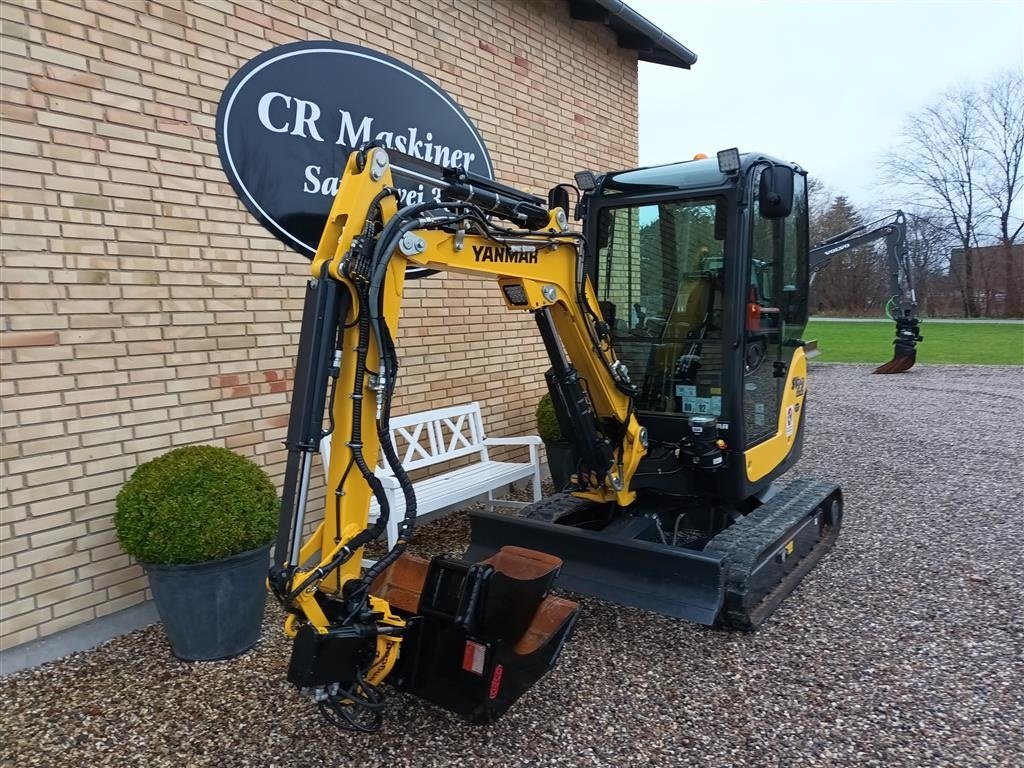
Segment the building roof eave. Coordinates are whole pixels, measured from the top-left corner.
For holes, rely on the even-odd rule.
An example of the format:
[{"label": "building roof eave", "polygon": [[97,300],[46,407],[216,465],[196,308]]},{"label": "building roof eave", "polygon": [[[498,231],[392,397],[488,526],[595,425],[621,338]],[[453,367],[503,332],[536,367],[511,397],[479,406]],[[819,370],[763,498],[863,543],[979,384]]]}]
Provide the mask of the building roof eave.
[{"label": "building roof eave", "polygon": [[571,19],[599,22],[616,32],[619,47],[637,51],[638,59],[648,62],[688,69],[697,61],[697,55],[628,6],[623,0],[569,0]]}]

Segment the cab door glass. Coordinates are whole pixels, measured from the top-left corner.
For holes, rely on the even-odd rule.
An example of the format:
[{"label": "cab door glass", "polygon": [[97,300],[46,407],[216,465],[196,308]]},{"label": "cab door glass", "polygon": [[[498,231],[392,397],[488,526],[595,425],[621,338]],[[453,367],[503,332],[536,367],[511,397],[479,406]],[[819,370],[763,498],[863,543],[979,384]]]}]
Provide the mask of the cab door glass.
[{"label": "cab door glass", "polygon": [[806,327],[808,307],[808,212],[805,176],[795,174],[792,212],[784,219],[766,219],[757,215],[760,169],[753,178],[753,191],[750,260],[748,266],[749,279],[744,322],[745,326],[744,388],[743,397],[747,447],[777,434],[783,392],[789,365]]},{"label": "cab door glass", "polygon": [[760,172],[759,168],[752,181],[752,220],[747,289],[744,305],[743,411],[747,447],[776,434],[781,403],[781,386],[776,364],[782,360],[784,319],[782,309],[786,280],[785,256],[787,235],[787,222],[793,215],[784,219],[766,219],[757,214]]},{"label": "cab door glass", "polygon": [[661,415],[722,414],[722,316],[727,309],[723,301],[725,202],[715,196],[630,207],[605,208],[598,217],[596,289],[603,314],[611,328],[616,354],[628,367],[638,391],[635,400],[637,410]]},{"label": "cab door glass", "polygon": [[787,350],[792,351],[802,337],[807,325],[809,284],[808,269],[809,238],[808,231],[808,202],[806,190],[806,178],[798,173],[794,180],[793,212],[785,221],[782,299],[783,327],[783,342]]}]

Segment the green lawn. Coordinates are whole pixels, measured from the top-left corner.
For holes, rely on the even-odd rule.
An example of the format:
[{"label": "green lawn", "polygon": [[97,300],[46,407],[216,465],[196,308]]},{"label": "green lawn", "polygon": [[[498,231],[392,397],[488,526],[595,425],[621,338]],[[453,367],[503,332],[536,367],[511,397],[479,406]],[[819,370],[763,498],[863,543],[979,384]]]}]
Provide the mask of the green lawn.
[{"label": "green lawn", "polygon": [[[925,340],[917,346],[919,363],[953,364],[1024,365],[1024,324],[972,323],[932,323],[922,320],[921,333]],[[821,353],[815,360],[822,362],[884,363],[892,357],[892,341],[895,337],[895,323],[890,321],[864,322],[818,322],[811,320],[803,338],[810,340],[816,339]]]}]

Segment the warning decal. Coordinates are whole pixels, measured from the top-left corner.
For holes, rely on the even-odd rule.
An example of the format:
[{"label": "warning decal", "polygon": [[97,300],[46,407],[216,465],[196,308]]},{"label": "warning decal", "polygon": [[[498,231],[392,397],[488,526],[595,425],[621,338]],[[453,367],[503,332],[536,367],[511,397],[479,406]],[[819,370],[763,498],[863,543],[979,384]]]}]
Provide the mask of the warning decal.
[{"label": "warning decal", "polygon": [[480,676],[484,674],[487,650],[487,646],[483,644],[471,640],[467,640],[465,646],[462,667],[465,670]]}]

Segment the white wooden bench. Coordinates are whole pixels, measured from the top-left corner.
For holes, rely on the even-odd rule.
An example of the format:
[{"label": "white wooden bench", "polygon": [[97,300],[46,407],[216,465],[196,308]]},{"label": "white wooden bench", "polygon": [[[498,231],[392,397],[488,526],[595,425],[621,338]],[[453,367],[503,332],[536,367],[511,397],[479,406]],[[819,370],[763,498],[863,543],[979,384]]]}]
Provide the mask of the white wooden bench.
[{"label": "white wooden bench", "polygon": [[[521,507],[528,503],[495,498],[494,492],[522,479],[532,478],[533,501],[541,499],[539,447],[542,441],[537,435],[500,438],[485,437],[480,403],[472,403],[391,418],[390,426],[391,440],[405,470],[411,472],[463,457],[474,457],[469,465],[414,481],[418,517],[447,509],[486,494],[490,505]],[[405,516],[405,498],[398,481],[381,457],[374,473],[382,482],[390,507],[387,535],[389,549],[397,542],[399,521]],[[523,446],[529,448],[529,463],[491,460],[487,448],[498,446]],[[330,435],[321,441],[320,448],[326,478],[330,454]],[[379,505],[373,500],[368,520],[375,521],[379,514]]]}]

